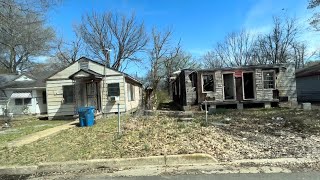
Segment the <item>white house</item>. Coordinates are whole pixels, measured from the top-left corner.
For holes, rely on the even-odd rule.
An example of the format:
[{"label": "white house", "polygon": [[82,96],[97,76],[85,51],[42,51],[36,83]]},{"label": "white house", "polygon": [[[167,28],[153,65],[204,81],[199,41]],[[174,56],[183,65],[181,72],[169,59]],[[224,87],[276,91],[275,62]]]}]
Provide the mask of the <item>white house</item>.
[{"label": "white house", "polygon": [[5,112],[9,113],[13,113],[14,115],[31,114],[43,114],[47,113],[46,96],[45,83],[44,79],[42,75],[35,77],[29,74],[13,75],[15,74],[0,74],[0,113],[2,116]]}]

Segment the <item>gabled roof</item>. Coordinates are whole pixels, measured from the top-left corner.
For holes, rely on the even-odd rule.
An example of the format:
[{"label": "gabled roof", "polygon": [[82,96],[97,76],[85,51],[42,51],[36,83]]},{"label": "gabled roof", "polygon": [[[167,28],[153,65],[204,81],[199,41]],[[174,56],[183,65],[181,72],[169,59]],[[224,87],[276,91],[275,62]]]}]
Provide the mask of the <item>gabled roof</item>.
[{"label": "gabled roof", "polygon": [[76,75],[77,75],[82,72],[83,72],[89,75],[91,79],[92,78],[102,78],[103,76],[103,75],[92,70],[88,69],[89,70],[81,69],[68,77],[70,78],[68,79],[74,79]]},{"label": "gabled roof", "polygon": [[320,75],[320,63],[304,68],[301,69],[296,71],[296,77],[304,77],[316,75]]},{"label": "gabled roof", "polygon": [[[67,68],[81,60],[82,61],[89,61],[95,63],[104,67],[105,67],[105,64],[104,64],[100,62],[98,62],[94,60],[90,59],[86,57],[80,57],[79,59],[72,63],[68,65],[68,66],[61,69],[52,74],[45,79],[46,80],[55,75],[61,71]],[[127,74],[128,73],[121,72],[121,71],[106,67],[107,68],[120,73],[124,75],[125,77],[130,79],[142,85],[142,82]],[[94,72],[93,70],[92,72]]]},{"label": "gabled roof", "polygon": [[[44,80],[46,76],[45,73],[39,73],[39,75],[37,75],[37,77],[33,75],[25,73],[23,73],[19,75],[13,74],[1,74],[0,77],[0,89],[13,88],[32,88],[36,87],[45,88],[45,82]],[[31,79],[32,80],[24,81],[15,81],[19,78],[23,76],[25,76]]]}]

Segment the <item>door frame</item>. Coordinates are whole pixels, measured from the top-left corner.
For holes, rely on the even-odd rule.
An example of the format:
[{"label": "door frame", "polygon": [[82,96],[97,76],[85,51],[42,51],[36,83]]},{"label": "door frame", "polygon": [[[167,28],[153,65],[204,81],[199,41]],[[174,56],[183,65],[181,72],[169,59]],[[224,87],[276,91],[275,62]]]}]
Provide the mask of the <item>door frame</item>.
[{"label": "door frame", "polygon": [[[242,74],[242,86],[243,96],[243,100],[252,100],[256,99],[256,85],[255,87],[256,82],[254,74],[254,71],[243,71]],[[245,98],[244,83],[244,74],[246,73],[252,73],[253,87],[253,94],[254,98],[250,98],[248,99]]]},{"label": "door frame", "polygon": [[[235,72],[223,72],[222,75],[223,91],[223,100],[226,101],[232,101],[236,100],[236,85],[235,76]],[[224,92],[225,87],[224,78],[224,74],[232,74],[233,79],[233,83],[234,87],[233,88],[233,92],[234,98],[232,99],[225,99],[225,90]]]}]

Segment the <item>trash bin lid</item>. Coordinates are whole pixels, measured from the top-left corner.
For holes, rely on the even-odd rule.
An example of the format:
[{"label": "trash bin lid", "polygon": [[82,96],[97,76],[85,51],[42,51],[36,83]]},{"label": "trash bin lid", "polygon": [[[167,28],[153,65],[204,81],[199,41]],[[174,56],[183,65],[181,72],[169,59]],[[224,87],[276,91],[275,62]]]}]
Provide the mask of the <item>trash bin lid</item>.
[{"label": "trash bin lid", "polygon": [[83,112],[87,111],[87,108],[85,107],[79,107],[78,110],[78,112]]}]

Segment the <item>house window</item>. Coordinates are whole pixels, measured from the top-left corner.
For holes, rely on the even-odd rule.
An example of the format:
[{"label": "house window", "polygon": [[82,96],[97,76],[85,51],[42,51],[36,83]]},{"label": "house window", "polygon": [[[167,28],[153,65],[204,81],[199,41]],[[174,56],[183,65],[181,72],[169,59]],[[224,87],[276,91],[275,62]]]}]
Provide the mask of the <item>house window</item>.
[{"label": "house window", "polygon": [[23,99],[15,99],[15,105],[23,105]]},{"label": "house window", "polygon": [[273,89],[275,88],[275,84],[274,71],[265,71],[267,72],[263,72],[263,77],[264,89]]},{"label": "house window", "polygon": [[211,75],[202,75],[202,90],[203,92],[207,92],[214,91],[214,81],[212,73]]},{"label": "house window", "polygon": [[31,105],[31,98],[18,98],[16,99],[15,100],[15,105]]},{"label": "house window", "polygon": [[108,96],[120,96],[120,90],[119,83],[112,83],[108,84]]},{"label": "house window", "polygon": [[46,91],[42,91],[42,103],[45,104],[47,103],[46,95]]},{"label": "house window", "polygon": [[68,86],[63,86],[63,94],[64,102],[65,104],[69,104],[74,102],[74,89],[73,85],[66,85]]},{"label": "house window", "polygon": [[133,85],[128,83],[127,85],[128,101],[134,101],[135,100],[134,93],[134,86]]},{"label": "house window", "polygon": [[24,105],[31,105],[31,98],[27,98],[23,99],[24,101]]}]

